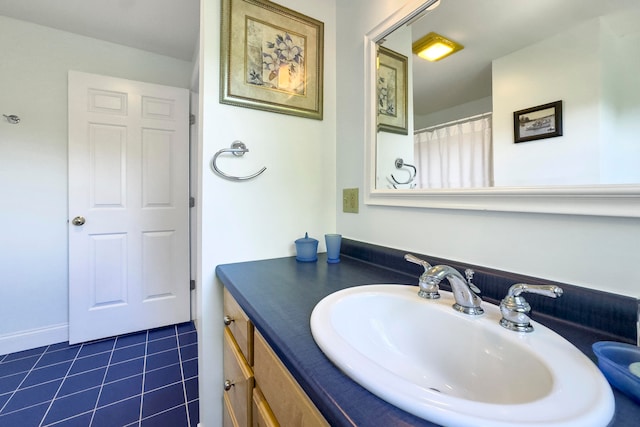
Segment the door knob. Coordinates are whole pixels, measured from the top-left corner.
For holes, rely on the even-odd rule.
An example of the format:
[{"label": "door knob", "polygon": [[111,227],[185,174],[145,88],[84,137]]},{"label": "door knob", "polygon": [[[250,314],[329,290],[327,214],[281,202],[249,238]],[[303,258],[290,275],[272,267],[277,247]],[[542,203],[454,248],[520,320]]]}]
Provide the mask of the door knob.
[{"label": "door knob", "polygon": [[73,217],[72,223],[73,225],[78,226],[84,225],[86,220],[85,219],[83,216],[78,216],[74,218]]}]

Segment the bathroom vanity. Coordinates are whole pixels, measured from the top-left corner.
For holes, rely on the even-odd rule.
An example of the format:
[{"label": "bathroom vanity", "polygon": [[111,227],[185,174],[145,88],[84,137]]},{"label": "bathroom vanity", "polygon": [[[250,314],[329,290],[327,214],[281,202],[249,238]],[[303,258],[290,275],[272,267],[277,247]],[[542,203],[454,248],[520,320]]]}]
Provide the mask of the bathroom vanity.
[{"label": "bathroom vanity", "polygon": [[271,427],[282,425],[317,426],[328,426],[327,422],[297,383],[259,332],[255,330],[251,321],[226,288],[224,294],[224,353],[224,427],[256,426]]},{"label": "bathroom vanity", "polygon": [[[312,337],[309,320],[313,309],[320,300],[338,290],[360,285],[381,283],[416,284],[422,268],[404,261],[404,252],[349,240],[343,239],[340,264],[326,263],[326,254],[320,254],[316,263],[301,263],[292,257],[217,266],[216,272],[225,287],[225,314],[230,316],[225,341],[243,343],[245,348],[225,353],[225,369],[229,360],[239,359],[245,364],[246,388],[227,385],[234,394],[240,389],[239,401],[244,415],[233,414],[237,424],[276,425],[263,420],[272,416],[283,425],[289,425],[275,411],[283,413],[292,408],[306,423],[294,425],[369,426],[435,426],[380,399],[343,374],[322,352]],[[592,343],[605,340],[635,343],[638,300],[633,298],[561,284],[565,292],[562,298],[552,300],[531,295],[532,318],[560,334],[593,360]],[[494,304],[506,295],[509,286],[519,282],[545,284],[556,283],[475,266],[470,266],[416,254],[434,264],[448,264],[462,272],[466,267],[475,269],[474,283],[482,290],[483,300]],[[640,418],[640,406],[614,389],[616,411],[610,426],[635,426]],[[259,358],[267,360],[268,374],[261,373]],[[226,392],[225,399],[227,413],[231,405]],[[269,399],[280,399],[283,403],[273,402]],[[265,397],[265,389],[270,395]]]}]

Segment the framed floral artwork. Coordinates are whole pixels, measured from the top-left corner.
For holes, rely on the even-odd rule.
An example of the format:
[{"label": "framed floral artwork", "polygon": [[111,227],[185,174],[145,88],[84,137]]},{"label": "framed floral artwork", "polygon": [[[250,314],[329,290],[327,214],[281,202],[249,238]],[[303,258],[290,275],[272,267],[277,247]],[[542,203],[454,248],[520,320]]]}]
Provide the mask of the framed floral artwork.
[{"label": "framed floral artwork", "polygon": [[323,116],[323,57],[324,23],[269,1],[263,0],[222,0],[221,65],[220,103],[322,120]]},{"label": "framed floral artwork", "polygon": [[407,69],[408,59],[407,57],[382,46],[378,46],[378,51],[377,74],[377,84],[378,130],[407,135],[408,133],[408,120],[407,107],[408,103],[407,84]]}]

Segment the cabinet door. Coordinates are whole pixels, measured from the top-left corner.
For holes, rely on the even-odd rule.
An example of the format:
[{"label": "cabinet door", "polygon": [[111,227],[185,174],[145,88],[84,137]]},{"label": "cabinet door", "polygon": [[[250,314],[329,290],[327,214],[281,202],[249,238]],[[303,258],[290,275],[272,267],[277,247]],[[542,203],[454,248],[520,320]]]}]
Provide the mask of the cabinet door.
[{"label": "cabinet door", "polygon": [[250,427],[251,423],[252,391],[254,384],[253,373],[243,356],[240,349],[228,328],[224,329],[224,355],[223,368],[225,384],[225,401],[229,400],[229,415],[231,419],[236,421],[238,426],[243,427]]},{"label": "cabinet door", "polygon": [[280,425],[285,426],[308,427],[324,426],[329,427],[329,425],[312,402],[266,342],[256,330],[254,340],[254,365],[255,381],[264,396]]}]

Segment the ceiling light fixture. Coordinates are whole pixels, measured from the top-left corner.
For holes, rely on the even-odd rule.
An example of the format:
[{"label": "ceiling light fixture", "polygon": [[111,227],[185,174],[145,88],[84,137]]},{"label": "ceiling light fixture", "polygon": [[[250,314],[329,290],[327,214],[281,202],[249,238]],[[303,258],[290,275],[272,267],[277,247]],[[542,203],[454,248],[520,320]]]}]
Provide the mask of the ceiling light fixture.
[{"label": "ceiling light fixture", "polygon": [[430,33],[413,43],[412,48],[413,53],[416,54],[422,58],[434,62],[440,60],[464,48],[464,46],[460,44],[434,32],[430,32]]}]

